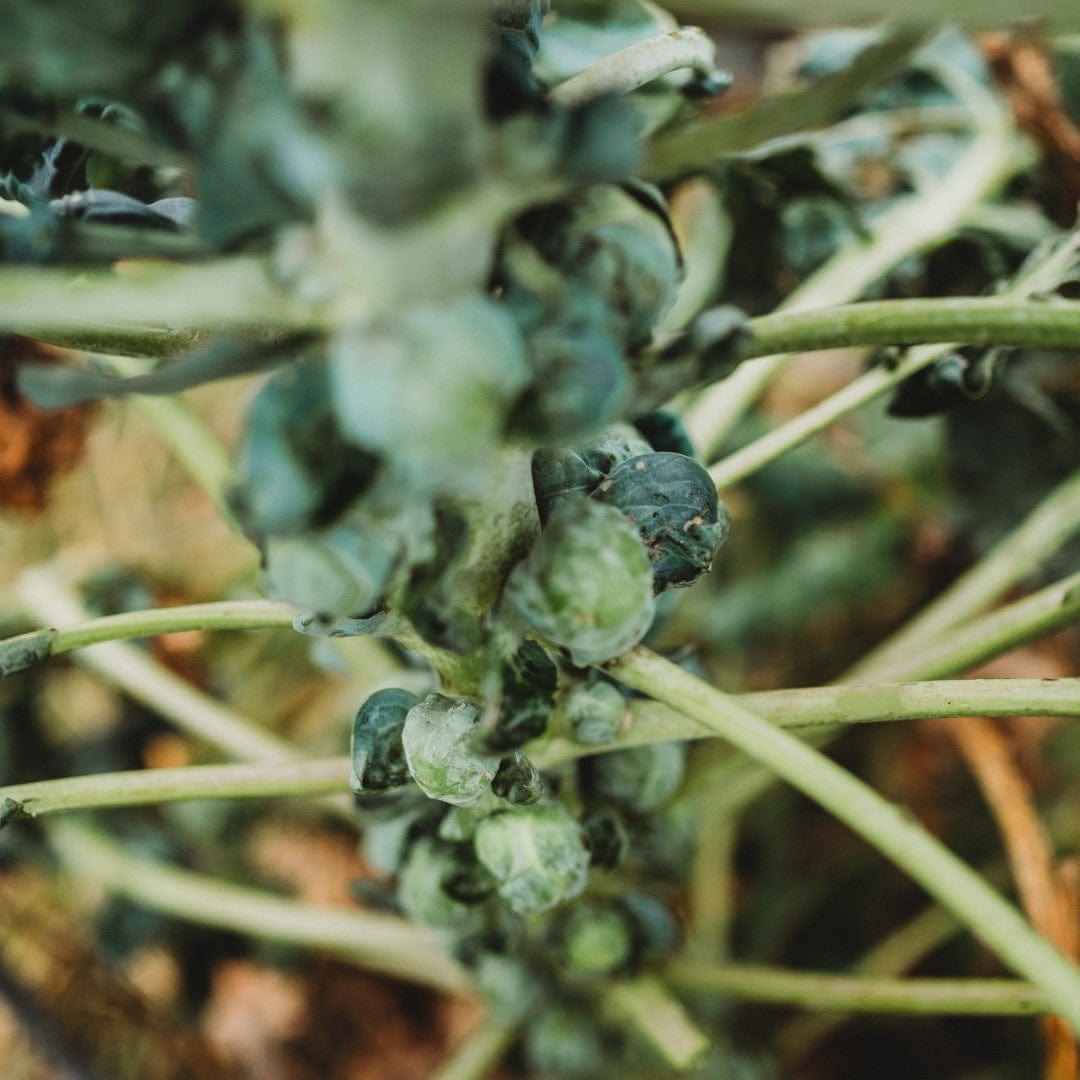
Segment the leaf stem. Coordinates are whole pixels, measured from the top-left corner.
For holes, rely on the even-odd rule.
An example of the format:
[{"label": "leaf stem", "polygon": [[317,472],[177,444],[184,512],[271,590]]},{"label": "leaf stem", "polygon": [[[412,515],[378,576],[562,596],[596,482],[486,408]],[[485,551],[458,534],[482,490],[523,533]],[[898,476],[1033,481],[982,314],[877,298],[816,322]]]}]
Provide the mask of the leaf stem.
[{"label": "leaf stem", "polygon": [[[777,726],[795,728],[811,725],[865,723],[963,715],[1080,715],[1080,679],[1042,680],[1017,679],[823,687],[741,695],[734,699]],[[0,800],[10,800],[9,812],[32,817],[83,809],[144,805],[212,798],[245,798],[342,794],[348,791],[349,758],[337,757],[315,760],[199,766],[104,773],[0,787]],[[556,741],[529,754],[536,765],[548,767],[586,756],[649,743],[710,737],[715,734],[709,727],[677,710],[654,701],[635,701],[628,704],[629,721],[616,742],[602,746]]]},{"label": "leaf stem", "polygon": [[663,974],[680,990],[720,994],[744,1000],[816,1010],[919,1015],[1030,1016],[1048,1012],[1046,996],[1034,986],[1013,979],[893,978],[798,971],[774,967],[727,963],[718,964],[683,956],[668,963]]},{"label": "leaf stem", "polygon": [[692,68],[704,74],[711,74],[715,68],[715,42],[701,30],[694,27],[685,27],[643,40],[599,60],[553,88],[548,95],[551,100],[563,106],[574,107],[608,93],[630,92],[656,79],[679,69]]},{"label": "leaf stem", "polygon": [[856,675],[907,653],[919,643],[939,636],[995,601],[1007,590],[1039,567],[1080,529],[1080,472],[1076,472],[1051,492],[1024,521],[955,581],[940,595],[903,624],[899,630],[869,653],[856,665],[851,674]]},{"label": "leaf stem", "polygon": [[[196,689],[139,649],[116,640],[107,640],[78,652],[77,662],[169,719],[182,731],[217,747],[229,755],[244,760],[267,762],[294,761],[301,756],[295,748]],[[74,629],[85,635],[86,616],[75,596],[64,585],[54,569],[40,567],[24,573],[15,586],[17,601],[26,614],[46,624],[75,624]]]},{"label": "leaf stem", "polygon": [[104,807],[125,807],[214,798],[267,798],[289,796],[319,796],[347,792],[351,763],[348,758],[336,757],[327,759],[267,764],[234,764],[151,769],[95,774],[0,787],[0,800],[8,809],[8,816],[28,817]]},{"label": "leaf stem", "polygon": [[469,1030],[452,1051],[450,1057],[434,1072],[430,1075],[429,1080],[482,1080],[491,1072],[515,1041],[520,1031],[520,1024],[501,1021],[491,1016],[487,1016]]},{"label": "leaf stem", "polygon": [[1064,1016],[1075,1031],[1080,1031],[1080,971],[1044,938],[982,878],[937,841],[907,813],[881,797],[875,791],[816,750],[742,706],[738,702],[648,650],[639,647],[604,666],[606,671],[619,681],[687,713],[828,810],[894,862],[967,925],[1012,968],[1042,990],[1052,1010]]},{"label": "leaf stem", "polygon": [[305,904],[166,865],[160,861],[135,856],[94,829],[63,820],[48,827],[48,840],[69,873],[93,882],[149,908],[196,923],[331,952],[368,969],[455,994],[469,993],[468,976],[446,953],[436,933],[394,916],[358,910],[338,909]]}]

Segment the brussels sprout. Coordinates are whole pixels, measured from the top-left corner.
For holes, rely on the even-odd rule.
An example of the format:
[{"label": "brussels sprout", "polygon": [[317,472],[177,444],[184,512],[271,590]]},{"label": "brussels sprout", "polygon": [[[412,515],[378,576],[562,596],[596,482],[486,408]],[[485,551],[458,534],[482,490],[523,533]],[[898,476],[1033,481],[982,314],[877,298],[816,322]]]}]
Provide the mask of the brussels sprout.
[{"label": "brussels sprout", "polygon": [[545,524],[557,505],[568,498],[591,494],[618,464],[633,457],[650,452],[651,448],[636,430],[626,425],[612,425],[596,441],[575,450],[543,448],[536,451],[532,459],[532,475],[534,491],[541,523]]},{"label": "brussels sprout", "polygon": [[444,840],[457,842],[470,841],[474,838],[476,828],[482,820],[493,813],[506,811],[505,801],[489,790],[483,794],[474,802],[468,805],[451,806],[447,808],[440,821],[438,828],[438,836]]},{"label": "brussels sprout", "polygon": [[581,319],[569,320],[563,319],[540,326],[527,337],[527,354],[535,374],[533,380],[514,406],[510,420],[511,429],[546,443],[581,439],[592,435],[618,417],[628,400],[631,387],[629,372],[619,344],[605,330]]},{"label": "brussels sprout", "polygon": [[329,619],[370,610],[378,603],[388,585],[399,554],[383,535],[356,526],[350,522],[344,522],[330,530],[302,538],[271,536],[264,545],[264,587],[270,595],[308,609]]},{"label": "brussels sprout", "polygon": [[576,451],[544,448],[536,451],[532,459],[532,473],[534,492],[541,524],[546,525],[552,513],[559,504],[569,498],[578,498],[590,494],[604,479],[605,473],[592,466]]},{"label": "brussels sprout", "polygon": [[685,751],[681,744],[670,742],[639,746],[600,755],[582,762],[583,786],[590,796],[611,801],[635,811],[646,813],[656,810],[668,802],[679,788],[684,775]]},{"label": "brussels sprout", "polygon": [[526,641],[521,643],[511,656],[504,659],[499,666],[500,682],[500,693],[498,705],[498,718],[494,727],[485,737],[485,745],[488,750],[499,752],[515,749],[544,733],[553,707],[558,670],[546,651],[535,642]]},{"label": "brussels sprout", "polygon": [[540,986],[534,972],[526,963],[502,953],[486,950],[478,954],[470,965],[476,987],[493,1016],[509,1022],[522,1019],[534,1010],[540,995]]},{"label": "brussels sprout", "polygon": [[245,527],[256,536],[294,534],[331,524],[372,482],[379,468],[378,458],[346,441],[337,426],[332,409],[326,365],[317,361],[301,361],[272,376],[255,397],[249,409],[239,456],[240,483],[231,491],[230,502]]},{"label": "brussels sprout", "polygon": [[406,716],[410,709],[419,702],[417,696],[405,690],[393,688],[381,690],[367,698],[356,714],[353,725],[351,743],[352,769],[350,788],[357,794],[384,790],[406,784],[410,776],[402,745],[402,733]]},{"label": "brussels sprout", "polygon": [[530,805],[538,801],[544,793],[544,783],[537,768],[520,752],[516,752],[512,755],[502,760],[491,785],[492,791],[497,795],[515,805]]},{"label": "brussels sprout", "polygon": [[607,310],[607,330],[627,346],[634,349],[651,339],[653,328],[673,301],[681,275],[680,256],[666,217],[666,208],[661,195],[652,188],[647,200],[614,185],[594,185],[572,198],[549,207],[541,207],[519,218],[518,228],[548,262],[560,269],[575,289],[583,289],[603,302]]},{"label": "brussels sprout", "polygon": [[567,697],[563,705],[563,712],[572,729],[574,738],[583,743],[597,745],[609,744],[615,740],[627,714],[626,700],[617,687],[608,682],[598,680],[574,689]]},{"label": "brussels sprout", "polygon": [[668,907],[653,897],[642,893],[628,893],[619,898],[618,905],[632,924],[636,956],[638,960],[650,960],[672,953],[679,944],[679,930],[677,921]]},{"label": "brussels sprout", "polygon": [[493,301],[477,298],[450,308],[416,307],[394,320],[366,324],[340,335],[331,347],[331,384],[333,403],[343,432],[358,444],[392,461],[404,485],[417,492],[457,491],[480,483],[487,454],[498,441],[508,405],[521,392],[529,378],[522,341],[512,315]]},{"label": "brussels sprout", "polygon": [[559,504],[526,560],[515,568],[508,581],[504,595],[507,602],[535,629],[555,644],[567,647],[575,665],[584,666],[612,659],[639,642],[650,626],[655,610],[649,559],[633,526],[615,509],[585,499]]},{"label": "brussels sprout", "polygon": [[446,858],[448,864],[439,881],[443,890],[452,900],[468,905],[480,903],[495,892],[497,883],[491,874],[476,858],[471,846],[464,844],[455,844],[447,850]]},{"label": "brussels sprout", "polygon": [[591,904],[574,906],[560,929],[561,946],[567,960],[580,971],[595,975],[612,974],[630,961],[634,945],[633,929],[625,914],[616,908]]},{"label": "brussels sprout", "polygon": [[654,452],[671,452],[694,458],[695,450],[689,435],[679,415],[671,410],[660,409],[637,417],[633,421],[633,425],[647,441]]},{"label": "brussels sprout", "polygon": [[453,871],[456,864],[452,847],[425,836],[412,844],[399,876],[397,897],[405,913],[418,922],[437,928],[456,929],[468,926],[474,919],[474,908],[452,898],[443,888],[443,877]]},{"label": "brussels sprout", "polygon": [[593,1080],[598,1077],[611,1075],[608,1059],[609,1041],[598,1027],[589,1009],[566,1004],[546,1009],[527,1026],[525,1033],[525,1050],[531,1075],[547,1075],[589,1078]]},{"label": "brussels sprout", "polygon": [[487,790],[499,766],[499,758],[482,753],[477,748],[480,709],[473,703],[435,693],[430,695],[409,711],[404,724],[402,740],[409,770],[422,791],[431,798],[452,804],[463,805],[473,802]]},{"label": "brussels sprout", "polygon": [[560,803],[518,809],[488,817],[477,826],[474,843],[477,856],[498,881],[499,894],[515,914],[525,916],[539,913],[579,894],[584,888],[587,879],[588,857],[584,834],[567,809]]},{"label": "brussels sprout", "polygon": [[612,869],[621,863],[629,847],[629,839],[625,828],[620,818],[611,810],[605,808],[592,811],[583,817],[581,823],[589,845],[591,864],[601,868]]},{"label": "brussels sprout", "polygon": [[717,498],[714,486],[706,470],[690,458],[675,453],[649,453],[623,462],[593,491],[592,498],[619,508],[638,525],[652,564],[656,591],[688,586],[710,568],[717,549],[727,533],[730,521],[726,508]]}]

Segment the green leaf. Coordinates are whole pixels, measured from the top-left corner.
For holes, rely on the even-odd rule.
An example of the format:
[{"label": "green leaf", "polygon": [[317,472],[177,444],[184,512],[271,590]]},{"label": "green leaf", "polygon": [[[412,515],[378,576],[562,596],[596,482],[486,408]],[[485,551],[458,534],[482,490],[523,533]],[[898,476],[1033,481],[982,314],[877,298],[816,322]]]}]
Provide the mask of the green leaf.
[{"label": "green leaf", "polygon": [[32,631],[0,642],[0,678],[22,671],[43,661],[51,655],[51,645],[59,631],[51,628]]},{"label": "green leaf", "polygon": [[388,688],[371,695],[358,710],[353,723],[350,749],[352,764],[350,787],[356,794],[383,790],[405,784],[410,776],[402,744],[402,732],[408,711],[419,702],[417,696],[403,689]]}]

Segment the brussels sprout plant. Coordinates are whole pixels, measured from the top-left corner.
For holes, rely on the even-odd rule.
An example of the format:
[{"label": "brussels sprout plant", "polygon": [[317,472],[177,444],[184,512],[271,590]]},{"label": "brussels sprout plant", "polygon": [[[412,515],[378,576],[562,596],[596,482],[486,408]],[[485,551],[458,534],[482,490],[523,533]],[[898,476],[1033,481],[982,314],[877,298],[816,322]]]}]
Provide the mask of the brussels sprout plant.
[{"label": "brussels sprout plant", "polygon": [[[41,889],[67,920],[94,910],[94,957],[169,957],[177,1024],[221,1009],[222,963],[282,966],[321,1002],[331,994],[290,950],[312,947],[384,976],[480,1002],[484,1016],[458,1044],[440,1046],[442,1080],[518,1077],[879,1076],[901,1060],[912,1076],[1001,1078],[1075,1075],[1080,1016],[1074,816],[1080,744],[1063,717],[1080,717],[1080,362],[1080,167],[1080,19],[1066,4],[1035,4],[1044,21],[1012,38],[1003,5],[917,4],[897,23],[869,0],[803,6],[598,0],[172,2],[11,0],[0,16],[0,501],[21,510],[52,502],[39,523],[0,523],[0,897]],[[18,941],[0,960],[0,990],[37,1054],[68,1075],[97,1075],[107,1053],[88,1056],[25,959],[45,953]],[[278,941],[280,950],[196,964],[172,920]],[[297,891],[353,897],[336,911],[258,887],[298,847]],[[868,1027],[870,1013],[935,1014],[943,1039],[923,1040],[917,1024]],[[1015,902],[988,876],[968,862],[1009,869]],[[916,885],[937,905],[913,917]],[[287,1062],[285,1041],[257,1061]]]}]

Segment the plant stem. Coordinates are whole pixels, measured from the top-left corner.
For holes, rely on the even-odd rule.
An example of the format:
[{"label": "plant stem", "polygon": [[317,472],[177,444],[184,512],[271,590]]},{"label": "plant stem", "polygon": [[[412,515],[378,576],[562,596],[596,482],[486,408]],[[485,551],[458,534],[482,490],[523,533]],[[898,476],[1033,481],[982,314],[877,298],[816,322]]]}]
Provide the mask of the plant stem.
[{"label": "plant stem", "polygon": [[1038,933],[975,872],[946,849],[913,819],[824,755],[663,658],[639,647],[603,668],[619,681],[687,713],[828,810],[894,862],[967,925],[1012,968],[1042,990],[1053,1012],[1063,1015],[1075,1031],[1080,1031],[1080,971]]},{"label": "plant stem", "polygon": [[720,994],[740,999],[815,1010],[922,1015],[1027,1016],[1047,1013],[1047,999],[1035,986],[1009,979],[886,978],[861,975],[839,975],[742,964],[719,964],[685,957],[672,960],[664,969],[665,976],[680,990]]},{"label": "plant stem", "polygon": [[8,809],[9,816],[28,817],[102,807],[125,807],[214,798],[267,798],[289,796],[315,796],[347,793],[351,763],[349,758],[337,757],[328,759],[269,764],[234,764],[153,769],[97,774],[27,783],[0,788],[0,800]]},{"label": "plant stem", "polygon": [[1080,530],[1080,472],[1076,472],[1052,491],[1019,526],[987,553],[944,592],[905,623],[898,631],[868,654],[856,665],[851,674],[874,670],[878,665],[907,653],[919,643],[939,636],[992,603],[1011,587],[1035,570]]},{"label": "plant stem", "polygon": [[660,1053],[673,1068],[685,1071],[709,1046],[709,1040],[682,1005],[655,976],[640,976],[635,978],[610,985],[603,994],[603,1010],[613,1018],[633,1025]]},{"label": "plant stem", "polygon": [[[1080,679],[1053,680],[962,680],[954,682],[844,686],[768,692],[738,696],[734,699],[777,726],[836,725],[961,715],[1080,715]],[[126,771],[33,782],[0,789],[0,798],[18,805],[17,814],[33,817],[82,809],[144,805],[201,799],[345,794],[348,790],[349,758],[337,757],[329,759]],[[538,766],[548,767],[581,757],[649,743],[711,737],[714,733],[705,725],[675,709],[650,701],[629,702],[629,723],[616,742],[603,746],[558,742],[529,753]],[[730,791],[724,789],[718,810],[725,818]]]},{"label": "plant stem", "polygon": [[[1080,679],[986,679],[903,683],[899,682],[813,687],[732,695],[739,703],[780,728],[797,729],[969,715],[1002,716],[1080,716]],[[627,721],[616,742],[606,746],[582,744],[561,737],[530,750],[528,755],[536,764],[548,767],[585,756],[643,744],[705,738],[712,734],[706,726],[676,709],[655,701],[639,700],[627,702]],[[998,640],[1000,628],[992,627],[994,640]],[[731,792],[724,790],[722,798],[725,805]]]},{"label": "plant stem", "polygon": [[217,602],[134,611],[93,619],[73,626],[58,628],[51,647],[51,655],[57,655],[106,641],[133,639],[180,631],[199,630],[289,629],[298,612],[294,606],[263,600]]},{"label": "plant stem", "polygon": [[520,1030],[520,1024],[506,1022],[487,1016],[466,1034],[454,1048],[449,1058],[430,1076],[428,1080],[483,1080],[494,1068],[516,1040]]},{"label": "plant stem", "polygon": [[[940,183],[899,200],[877,219],[866,243],[845,246],[794,290],[777,309],[777,314],[806,311],[855,299],[905,257],[938,245],[954,233],[968,213],[1025,163],[1014,144],[1011,124],[1000,107],[978,115],[978,134]],[[740,418],[790,358],[787,353],[746,362],[727,379],[702,393],[683,416],[689,433],[706,458],[723,442]]]},{"label": "plant stem", "polygon": [[[77,662],[169,719],[182,731],[217,747],[229,755],[243,760],[276,762],[295,761],[301,756],[289,743],[267,732],[193,687],[137,648],[117,641],[104,641],[78,653]],[[14,590],[20,607],[27,615],[47,624],[74,624],[77,630],[88,620],[74,595],[62,584],[56,572],[44,567],[23,573]]]},{"label": "plant stem", "polygon": [[[267,261],[248,256],[215,260],[196,266],[131,264],[124,273],[100,270],[84,271],[22,266],[0,268],[0,319],[5,329],[44,334],[48,331],[139,330],[142,323],[152,332],[171,327],[193,330],[278,327],[313,328],[319,323],[311,307],[295,299],[274,279]],[[65,301],[58,305],[55,297],[63,295]]]},{"label": "plant stem", "polygon": [[953,629],[943,638],[930,640],[920,648],[911,648],[906,654],[888,657],[872,665],[861,665],[856,676],[864,680],[871,677],[888,681],[910,678],[936,679],[969,669],[991,658],[1080,618],[1080,573],[1076,573],[1020,600]]},{"label": "plant stem", "polygon": [[457,994],[470,992],[468,977],[448,955],[436,933],[394,916],[357,910],[338,909],[305,904],[169,866],[160,861],[134,856],[96,830],[67,821],[53,823],[48,830],[48,840],[69,873],[95,883],[147,907],[189,921],[330,952],[370,969],[412,982]]},{"label": "plant stem", "polygon": [[683,68],[692,68],[704,74],[711,74],[715,68],[715,43],[701,29],[686,27],[643,40],[599,60],[553,88],[547,96],[553,101],[567,107],[580,105],[604,94],[630,92],[662,76]]},{"label": "plant stem", "polygon": [[752,357],[773,355],[778,352],[799,353],[839,347],[895,344],[910,345],[948,341],[976,345],[1005,345],[1080,350],[1080,302],[1064,300],[1043,301],[1005,297],[951,297],[945,298],[871,301],[809,311],[779,312],[749,320],[745,328],[750,335],[745,354]]},{"label": "plant stem", "polygon": [[[719,489],[728,488],[885,392],[950,352],[956,346],[947,344],[910,349],[901,362],[894,367],[879,366],[868,371],[828,398],[715,464],[709,471]],[[1039,293],[1056,288],[1061,277],[1076,260],[1080,243],[1080,232],[1075,232],[1054,250],[1031,266],[1021,270],[1003,293],[996,298],[1000,302],[1022,302]],[[766,318],[789,317],[778,312]]]}]

